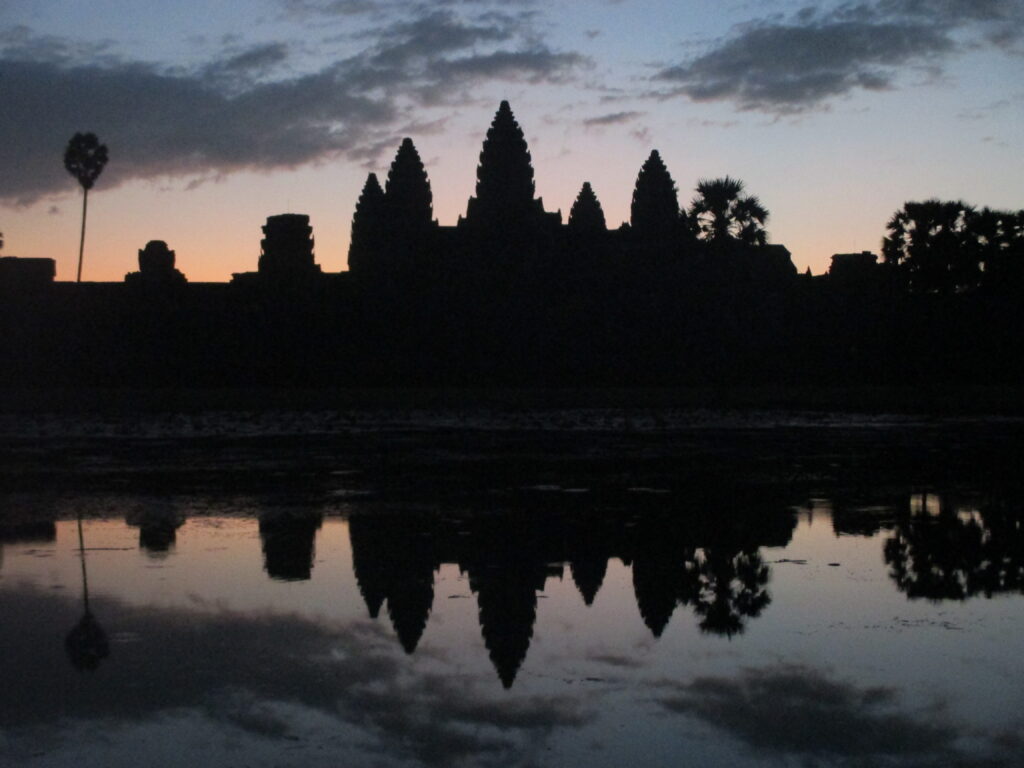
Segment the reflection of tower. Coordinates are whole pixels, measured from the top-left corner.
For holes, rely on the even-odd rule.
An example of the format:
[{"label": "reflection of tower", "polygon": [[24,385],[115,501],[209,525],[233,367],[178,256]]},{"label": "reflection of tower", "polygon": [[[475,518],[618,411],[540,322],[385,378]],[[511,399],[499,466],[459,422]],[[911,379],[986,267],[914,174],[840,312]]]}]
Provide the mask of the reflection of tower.
[{"label": "reflection of tower", "polygon": [[408,568],[403,568],[396,573],[387,597],[389,617],[405,652],[409,654],[413,653],[425,629],[433,603],[433,567],[429,561],[421,557],[406,561]]},{"label": "reflection of tower", "polygon": [[109,644],[105,633],[90,611],[84,540],[81,513],[77,521],[81,564],[84,612],[82,617],[65,638],[65,647],[72,664],[79,670],[95,670],[101,661],[109,655]]},{"label": "reflection of tower", "polygon": [[633,584],[639,610],[643,621],[656,638],[661,636],[669,621],[676,605],[676,596],[674,586],[682,566],[681,556],[662,558],[652,557],[650,552],[638,553],[633,565]]},{"label": "reflection of tower", "polygon": [[3,543],[48,543],[56,540],[56,525],[53,520],[37,521],[19,524],[0,526],[0,567],[3,563]]},{"label": "reflection of tower", "polygon": [[[477,521],[466,543],[470,549],[460,566],[468,573],[471,590],[477,594],[480,624],[485,645],[504,687],[511,687],[530,646],[536,617],[537,591],[542,590],[549,572],[543,540],[550,531],[543,526],[524,525],[522,521],[503,517]],[[554,572],[561,576],[561,566]]]},{"label": "reflection of tower", "polygon": [[176,531],[185,523],[185,516],[170,504],[157,500],[153,500],[127,513],[125,519],[127,525],[139,527],[139,546],[151,556],[158,557],[167,554],[174,546],[176,539]]},{"label": "reflection of tower", "polygon": [[385,598],[387,587],[387,574],[388,564],[386,555],[388,550],[387,533],[380,524],[380,521],[368,516],[354,516],[349,519],[348,524],[353,563],[353,569],[358,588],[366,604],[371,618],[376,619]]},{"label": "reflection of tower", "polygon": [[617,526],[609,526],[607,519],[585,516],[570,522],[565,539],[572,578],[586,605],[592,605],[606,575],[608,560],[617,543],[621,543],[622,539]]},{"label": "reflection of tower", "polygon": [[633,564],[633,584],[639,610],[644,622],[656,638],[660,637],[667,625],[678,601],[687,602],[691,591],[694,551],[675,529],[659,524],[664,521],[650,521],[639,530]]},{"label": "reflection of tower", "polygon": [[259,529],[265,561],[265,568],[271,578],[286,581],[308,580],[311,576],[311,572],[315,555],[315,536],[322,523],[322,513],[310,512],[276,512],[261,514],[259,521]]},{"label": "reflection of tower", "polygon": [[414,651],[424,631],[432,608],[434,575],[438,564],[430,521],[421,518],[354,516],[348,521],[356,580],[371,615],[375,619],[382,604],[386,600],[389,617],[402,646],[408,654]]},{"label": "reflection of tower", "polygon": [[510,688],[527,653],[533,633],[537,604],[536,591],[543,588],[546,575],[543,566],[527,563],[506,562],[499,564],[493,563],[478,570],[470,570],[470,587],[478,595],[479,617],[483,638],[493,664],[505,688]]},{"label": "reflection of tower", "polygon": [[603,582],[607,569],[608,557],[597,554],[590,553],[573,559],[570,565],[572,578],[586,605],[591,606]]}]

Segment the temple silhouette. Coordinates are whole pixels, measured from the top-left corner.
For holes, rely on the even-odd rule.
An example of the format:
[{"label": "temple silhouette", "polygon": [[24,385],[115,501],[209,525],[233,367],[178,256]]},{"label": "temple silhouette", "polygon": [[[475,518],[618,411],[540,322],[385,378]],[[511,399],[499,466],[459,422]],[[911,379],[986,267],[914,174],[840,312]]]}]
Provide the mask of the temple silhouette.
[{"label": "temple silhouette", "polygon": [[785,246],[768,243],[764,223],[769,212],[733,178],[701,180],[690,208],[680,204],[677,186],[657,149],[651,152],[638,171],[627,223],[610,230],[596,190],[585,180],[566,218],[537,198],[530,150],[508,102],[502,102],[482,142],[474,193],[456,224],[442,227],[434,217],[430,179],[412,139],[402,140],[383,181],[369,173],[352,216],[347,272],[327,273],[316,263],[313,224],[305,214],[285,213],[266,219],[255,271],[235,274],[229,283],[190,283],[178,268],[172,244],[153,240],[138,251],[138,267],[120,283],[55,283],[53,260],[0,258],[0,386],[203,387],[238,386],[578,386],[867,385],[871,386],[1018,385],[1024,383],[1024,312],[1024,240],[1021,214],[973,209],[961,203],[909,203],[889,223],[881,263],[872,252],[837,253],[827,275],[799,275]]}]

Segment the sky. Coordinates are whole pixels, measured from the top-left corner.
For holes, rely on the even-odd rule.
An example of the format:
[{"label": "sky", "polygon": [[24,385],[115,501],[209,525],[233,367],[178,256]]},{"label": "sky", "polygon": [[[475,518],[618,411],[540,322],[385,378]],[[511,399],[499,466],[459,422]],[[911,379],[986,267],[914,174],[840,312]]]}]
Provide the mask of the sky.
[{"label": "sky", "polygon": [[823,273],[833,253],[879,249],[887,220],[904,202],[934,197],[1005,209],[1024,209],[1024,0],[859,0],[815,3],[780,0],[243,0],[141,2],[127,0],[0,0],[0,224],[6,256],[55,258],[58,281],[75,279],[83,193],[61,164],[64,148],[75,131],[92,131],[109,147],[110,161],[90,195],[83,280],[116,281],[137,268],[137,252],[151,239],[167,240],[189,281],[226,281],[234,272],[255,271],[265,217],[284,212],[308,213],[314,230],[316,259],[326,273],[345,270],[351,217],[368,171],[384,178],[402,137],[412,137],[426,165],[439,223],[454,225],[472,194],[481,142],[500,101],[508,98],[532,152],[538,194],[548,210],[568,212],[584,180],[591,182],[612,228],[627,220],[637,171],[652,149],[659,150],[687,206],[699,179],[732,175],[769,210],[769,240],[788,247],[798,268]]}]

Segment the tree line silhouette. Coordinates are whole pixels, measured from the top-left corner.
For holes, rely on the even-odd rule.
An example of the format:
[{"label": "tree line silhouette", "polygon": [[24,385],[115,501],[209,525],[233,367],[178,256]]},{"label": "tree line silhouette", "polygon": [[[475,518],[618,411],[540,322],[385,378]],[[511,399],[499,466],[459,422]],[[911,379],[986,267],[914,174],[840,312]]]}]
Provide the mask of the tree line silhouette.
[{"label": "tree line silhouette", "polygon": [[[54,284],[32,265],[22,264],[23,280],[6,264],[0,278],[0,384],[9,386],[66,385],[191,386],[288,385],[371,386],[633,386],[803,384],[931,385],[1024,383],[1021,292],[1024,287],[1024,212],[979,210],[959,202],[908,202],[889,222],[880,263],[873,254],[837,254],[827,275],[798,275],[786,248],[767,242],[768,209],[733,177],[700,180],[690,206],[680,206],[676,184],[656,149],[641,165],[633,191],[629,222],[610,230],[595,189],[584,181],[565,222],[536,196],[531,154],[508,102],[502,102],[482,144],[474,193],[455,226],[441,226],[433,217],[433,197],[426,169],[411,138],[402,141],[383,183],[370,173],[353,211],[347,273],[325,274],[315,262],[312,224],[302,213],[268,217],[256,271],[237,274],[229,284],[188,284],[166,242],[154,241],[139,251],[139,268],[121,284]],[[106,149],[93,140],[74,165],[86,192],[106,160]]]}]

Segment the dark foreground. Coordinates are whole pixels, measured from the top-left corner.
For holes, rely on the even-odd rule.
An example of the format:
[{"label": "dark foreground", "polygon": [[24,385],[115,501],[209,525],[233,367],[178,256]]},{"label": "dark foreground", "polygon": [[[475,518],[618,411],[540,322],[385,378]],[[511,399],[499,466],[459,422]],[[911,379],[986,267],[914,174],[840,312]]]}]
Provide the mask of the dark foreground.
[{"label": "dark foreground", "polygon": [[532,408],[488,405],[458,409],[421,403],[414,407],[239,411],[74,412],[0,415],[0,616],[0,765],[91,765],[608,765],[1016,765],[1021,751],[1024,632],[1024,423],[1020,419],[649,407]]}]

